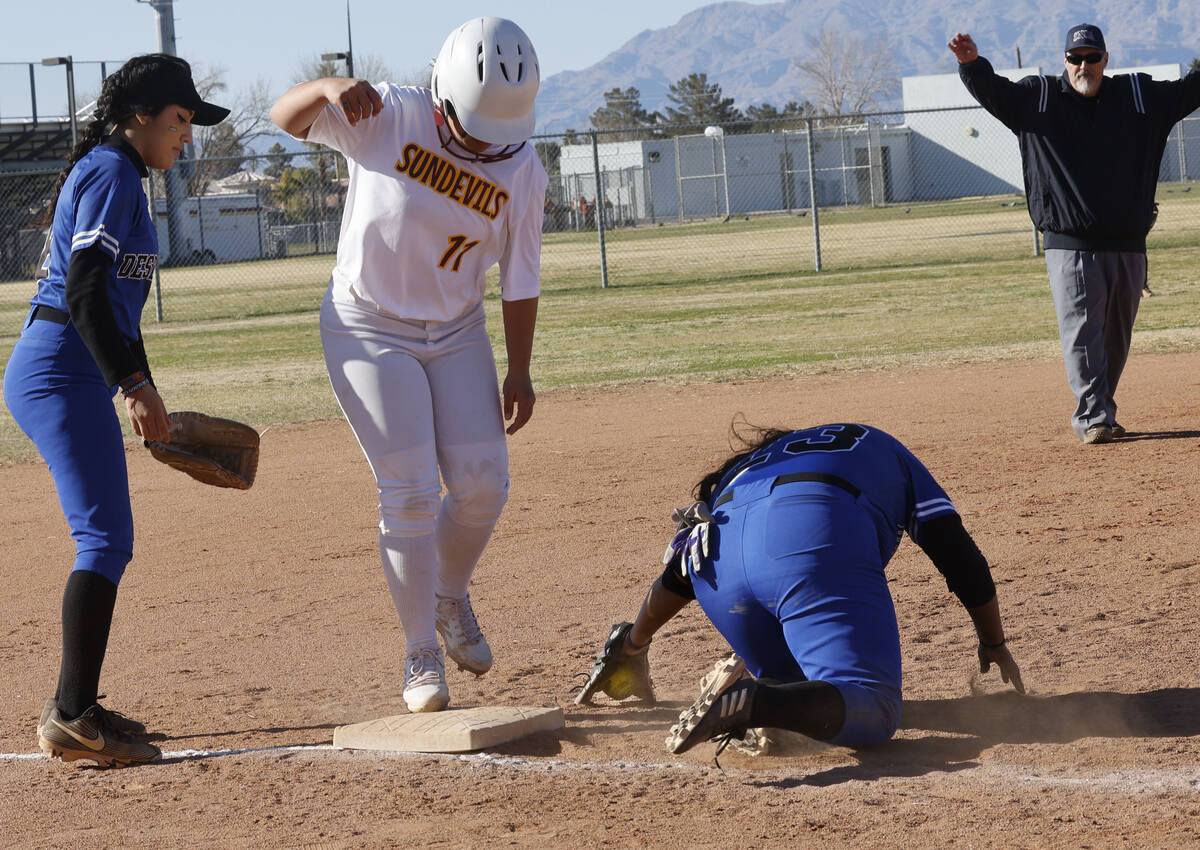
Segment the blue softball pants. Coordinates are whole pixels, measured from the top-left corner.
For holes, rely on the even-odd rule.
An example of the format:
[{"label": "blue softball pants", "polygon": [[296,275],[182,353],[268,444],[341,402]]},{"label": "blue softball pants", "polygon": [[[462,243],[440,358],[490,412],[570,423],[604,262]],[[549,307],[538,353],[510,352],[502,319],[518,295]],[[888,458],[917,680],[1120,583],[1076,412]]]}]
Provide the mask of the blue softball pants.
[{"label": "blue softball pants", "polygon": [[697,600],[716,628],[743,659],[752,675],[787,681],[824,681],[836,687],[846,703],[845,726],[829,743],[863,747],[888,741],[899,726],[901,710],[901,664],[898,627],[872,520],[857,498],[833,486],[811,482],[767,486],[734,488],[734,499],[716,510],[714,528],[710,534],[710,554],[693,580]]},{"label": "blue softball pants", "polygon": [[73,325],[28,318],[4,372],[4,399],[15,421],[36,446],[48,466],[77,551],[73,569],[94,571],[117,585],[132,555],[133,527],[123,435],[112,399],[116,389],[106,385],[97,365]]}]

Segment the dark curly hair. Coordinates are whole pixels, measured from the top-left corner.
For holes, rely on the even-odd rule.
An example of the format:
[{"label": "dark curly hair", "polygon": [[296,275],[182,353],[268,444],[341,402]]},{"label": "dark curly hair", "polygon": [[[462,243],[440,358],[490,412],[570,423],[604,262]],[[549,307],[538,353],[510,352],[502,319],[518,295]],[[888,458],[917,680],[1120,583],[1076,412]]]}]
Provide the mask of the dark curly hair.
[{"label": "dark curly hair", "polygon": [[742,448],[727,458],[717,467],[701,478],[694,487],[693,494],[695,498],[711,506],[711,500],[715,489],[727,473],[756,451],[794,430],[752,425],[735,416],[730,426],[731,444],[740,444]]},{"label": "dark curly hair", "polygon": [[184,70],[190,75],[190,67],[185,60],[165,54],[157,53],[133,57],[103,81],[92,119],[68,156],[67,165],[59,174],[53,190],[53,200],[40,222],[44,227],[52,224],[59,194],[75,164],[100,143],[122,122],[134,114],[155,116],[167,105],[152,94],[155,90],[151,80],[168,66]]}]

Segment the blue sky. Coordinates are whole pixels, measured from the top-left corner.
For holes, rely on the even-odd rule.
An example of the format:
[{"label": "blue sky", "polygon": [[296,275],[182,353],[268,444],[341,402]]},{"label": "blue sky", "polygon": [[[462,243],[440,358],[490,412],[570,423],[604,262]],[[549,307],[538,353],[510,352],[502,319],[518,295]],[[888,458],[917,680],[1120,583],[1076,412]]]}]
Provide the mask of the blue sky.
[{"label": "blue sky", "polygon": [[[375,54],[401,75],[428,65],[448,32],[471,16],[494,15],[515,19],[529,34],[537,50],[544,76],[592,65],[643,30],[668,27],[689,11],[708,5],[704,0],[606,0],[600,4],[541,0],[496,0],[492,2],[416,3],[399,0],[350,0],[354,54]],[[224,66],[231,91],[236,93],[262,78],[277,93],[285,91],[302,62],[324,52],[343,51],[346,46],[346,0],[174,0],[178,53],[191,61]],[[0,63],[38,63],[43,57],[71,55],[77,64],[77,92],[98,91],[100,67],[86,62],[102,60],[122,61],[131,55],[157,50],[156,15],[149,5],[130,0],[5,0],[4,23],[0,30]],[[18,64],[1,64],[0,69],[0,119],[29,114],[29,70]],[[35,67],[39,114],[65,114],[65,74],[63,69]]]}]

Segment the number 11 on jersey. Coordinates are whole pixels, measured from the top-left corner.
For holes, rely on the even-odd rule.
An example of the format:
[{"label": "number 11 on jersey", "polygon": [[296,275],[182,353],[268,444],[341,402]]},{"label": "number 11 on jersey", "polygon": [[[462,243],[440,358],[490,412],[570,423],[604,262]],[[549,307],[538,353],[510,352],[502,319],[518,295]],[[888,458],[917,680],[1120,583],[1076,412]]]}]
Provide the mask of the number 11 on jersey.
[{"label": "number 11 on jersey", "polygon": [[438,268],[445,269],[452,259],[454,261],[450,269],[455,272],[460,271],[461,262],[466,252],[479,243],[479,240],[467,241],[468,237],[464,235],[453,235],[448,238],[449,245],[438,263]]}]

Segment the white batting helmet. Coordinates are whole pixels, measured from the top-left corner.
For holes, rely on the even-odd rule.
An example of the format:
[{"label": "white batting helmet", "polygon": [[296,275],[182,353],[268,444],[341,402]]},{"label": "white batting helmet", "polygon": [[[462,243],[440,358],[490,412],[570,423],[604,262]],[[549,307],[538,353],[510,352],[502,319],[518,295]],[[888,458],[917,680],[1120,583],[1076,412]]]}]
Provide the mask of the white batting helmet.
[{"label": "white batting helmet", "polygon": [[535,51],[528,37],[520,27],[510,20],[493,17],[471,19],[449,34],[434,63],[431,86],[435,101],[449,103],[462,127],[472,137],[492,144],[511,145],[525,142],[532,134],[535,127],[534,101],[540,84],[540,72]]}]

